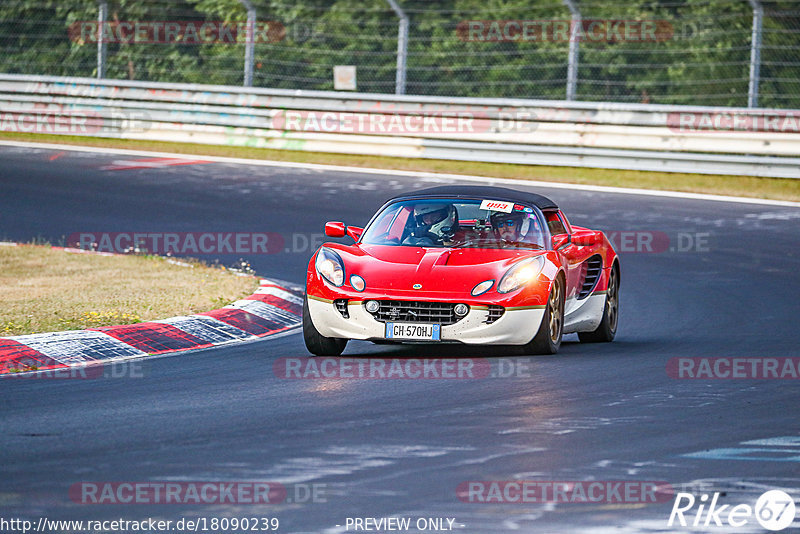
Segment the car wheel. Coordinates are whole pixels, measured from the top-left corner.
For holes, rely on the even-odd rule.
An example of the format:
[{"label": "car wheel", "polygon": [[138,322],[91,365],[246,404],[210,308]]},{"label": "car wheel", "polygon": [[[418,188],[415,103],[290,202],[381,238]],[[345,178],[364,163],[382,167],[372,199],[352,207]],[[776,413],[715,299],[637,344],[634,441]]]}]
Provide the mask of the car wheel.
[{"label": "car wheel", "polygon": [[588,332],[578,332],[580,342],[609,342],[613,340],[617,330],[619,307],[619,274],[615,265],[610,272],[603,315],[600,325],[594,331]]},{"label": "car wheel", "polygon": [[304,296],[303,311],[303,321],[302,319],[304,341],[308,351],[317,356],[337,356],[341,354],[345,348],[348,340],[339,338],[331,338],[323,336],[318,332],[313,323],[310,316],[307,296]]},{"label": "car wheel", "polygon": [[534,337],[525,347],[525,352],[531,354],[554,354],[558,352],[561,342],[563,333],[565,293],[564,292],[564,284],[560,276],[553,283],[539,330]]}]

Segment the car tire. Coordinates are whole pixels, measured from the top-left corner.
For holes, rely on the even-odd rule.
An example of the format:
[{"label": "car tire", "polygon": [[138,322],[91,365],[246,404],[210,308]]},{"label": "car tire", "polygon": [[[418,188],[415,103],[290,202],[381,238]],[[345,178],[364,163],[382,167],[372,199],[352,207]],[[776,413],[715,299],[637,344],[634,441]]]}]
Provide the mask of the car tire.
[{"label": "car tire", "polygon": [[550,292],[542,321],[536,334],[533,338],[524,348],[526,354],[556,354],[559,350],[563,334],[565,293],[564,289],[565,285],[562,278],[558,277],[554,282]]},{"label": "car tire", "polygon": [[304,295],[303,310],[303,318],[302,322],[304,342],[308,351],[317,356],[340,356],[347,344],[347,339],[325,337],[320,334],[315,327],[311,319],[308,304],[308,298]]},{"label": "car tire", "polygon": [[598,327],[594,331],[578,333],[579,340],[584,343],[611,342],[615,337],[618,324],[619,302],[619,275],[618,268],[615,264],[610,273],[602,319]]}]

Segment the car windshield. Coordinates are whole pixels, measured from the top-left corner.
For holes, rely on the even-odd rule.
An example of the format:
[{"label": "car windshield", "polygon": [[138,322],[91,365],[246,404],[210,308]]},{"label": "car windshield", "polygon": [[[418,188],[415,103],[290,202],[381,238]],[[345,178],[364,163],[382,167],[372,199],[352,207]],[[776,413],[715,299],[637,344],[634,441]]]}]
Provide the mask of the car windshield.
[{"label": "car windshield", "polygon": [[395,245],[429,247],[474,248],[521,248],[542,249],[546,243],[541,214],[538,209],[524,204],[489,199],[477,200],[453,199],[402,200],[388,205],[374,218],[364,233],[360,243],[376,245]]}]

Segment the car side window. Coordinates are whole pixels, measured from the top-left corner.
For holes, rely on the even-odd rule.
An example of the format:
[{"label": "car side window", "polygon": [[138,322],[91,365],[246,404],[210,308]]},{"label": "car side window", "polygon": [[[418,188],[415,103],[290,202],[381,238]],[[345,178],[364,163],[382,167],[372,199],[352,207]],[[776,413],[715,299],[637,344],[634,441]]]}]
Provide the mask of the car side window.
[{"label": "car side window", "polygon": [[544,212],[550,233],[554,236],[568,233],[563,223],[556,212]]},{"label": "car side window", "polygon": [[574,232],[572,229],[571,224],[566,216],[563,212],[564,211],[559,210],[557,213],[559,218],[565,226],[566,232],[570,234]]}]

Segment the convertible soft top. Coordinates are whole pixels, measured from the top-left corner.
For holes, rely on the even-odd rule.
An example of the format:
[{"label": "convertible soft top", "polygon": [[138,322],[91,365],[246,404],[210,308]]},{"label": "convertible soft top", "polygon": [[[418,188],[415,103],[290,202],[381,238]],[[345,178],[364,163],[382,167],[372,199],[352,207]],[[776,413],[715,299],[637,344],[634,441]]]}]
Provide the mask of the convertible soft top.
[{"label": "convertible soft top", "polygon": [[450,185],[448,186],[441,186],[405,193],[390,200],[445,197],[458,198],[498,200],[529,204],[544,210],[559,208],[552,200],[539,194],[515,190],[509,188],[489,186],[472,186]]}]

